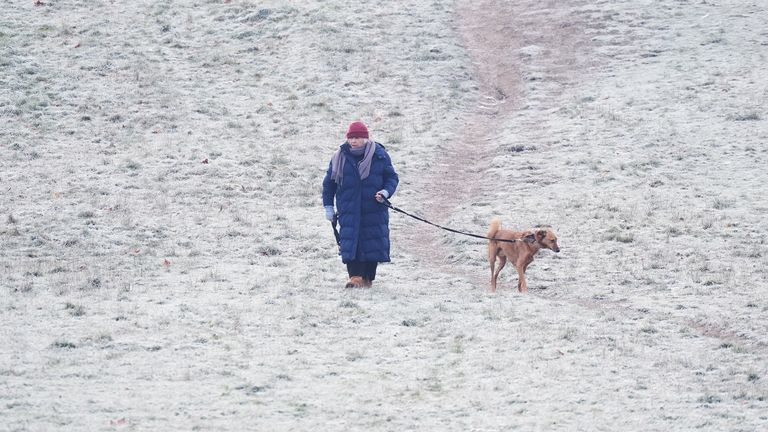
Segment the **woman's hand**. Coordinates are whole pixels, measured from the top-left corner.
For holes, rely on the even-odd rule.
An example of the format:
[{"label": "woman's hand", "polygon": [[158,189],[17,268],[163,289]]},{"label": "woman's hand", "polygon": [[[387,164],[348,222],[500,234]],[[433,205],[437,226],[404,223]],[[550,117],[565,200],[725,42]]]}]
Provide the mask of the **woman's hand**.
[{"label": "woman's hand", "polygon": [[334,218],[335,214],[334,207],[332,206],[326,206],[324,207],[325,211],[325,216],[327,220],[332,222]]},{"label": "woman's hand", "polygon": [[389,194],[387,190],[383,189],[376,193],[375,198],[378,202],[383,203],[389,196]]}]

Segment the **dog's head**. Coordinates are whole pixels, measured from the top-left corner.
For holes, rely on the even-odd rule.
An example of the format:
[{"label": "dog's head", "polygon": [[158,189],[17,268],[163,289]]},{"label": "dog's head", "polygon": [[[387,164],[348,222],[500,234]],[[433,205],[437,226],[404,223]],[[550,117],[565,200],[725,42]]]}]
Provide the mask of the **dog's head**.
[{"label": "dog's head", "polygon": [[557,238],[553,231],[549,229],[541,229],[537,230],[535,234],[536,240],[543,248],[547,248],[557,253],[561,250],[560,249],[557,243]]}]

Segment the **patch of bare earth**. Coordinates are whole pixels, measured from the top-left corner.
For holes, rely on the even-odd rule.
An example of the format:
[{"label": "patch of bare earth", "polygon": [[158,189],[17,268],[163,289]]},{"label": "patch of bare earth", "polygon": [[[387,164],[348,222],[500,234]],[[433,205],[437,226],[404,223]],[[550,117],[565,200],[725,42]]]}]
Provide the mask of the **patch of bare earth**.
[{"label": "patch of bare earth", "polygon": [[[474,110],[458,121],[461,131],[455,138],[436,150],[438,154],[433,170],[416,182],[415,187],[430,205],[422,215],[427,219],[443,226],[447,217],[460,205],[480,199],[494,190],[513,187],[486,173],[499,146],[496,142],[502,125],[525,103],[521,95],[521,83],[525,78],[521,70],[521,59],[526,58],[525,47],[531,47],[541,52],[537,56],[537,69],[550,80],[566,85],[584,72],[584,52],[589,50],[580,23],[563,8],[558,10],[554,1],[544,2],[531,1],[503,2],[484,0],[480,1],[458,1],[456,11],[456,29],[472,60],[473,71],[481,95]],[[467,276],[446,260],[444,254],[434,252],[444,231],[420,223],[409,225],[403,238],[405,248],[429,265],[458,276]],[[487,283],[484,274],[469,276],[477,284]]]},{"label": "patch of bare earth", "polygon": [[[500,147],[497,141],[501,125],[514,124],[514,117],[529,104],[539,104],[555,110],[562,99],[563,92],[585,80],[599,79],[591,73],[599,68],[604,56],[595,52],[597,48],[585,29],[603,27],[587,2],[569,2],[566,7],[554,1],[543,2],[531,1],[500,2],[491,0],[477,1],[458,1],[456,9],[456,28],[472,61],[473,71],[481,96],[474,109],[459,121],[461,132],[439,150],[433,170],[416,182],[415,188],[430,205],[424,211],[424,217],[438,224],[459,228],[451,225],[451,216],[469,203],[491,199],[500,190],[513,188],[517,186],[491,174],[495,156]],[[420,223],[405,226],[404,247],[414,254],[426,267],[470,281],[473,286],[484,289],[488,286],[488,272],[467,272],[467,268],[453,262],[441,239],[459,234],[451,234]],[[628,298],[611,299],[601,295],[565,298],[561,290],[543,291],[533,288],[531,294],[557,301],[564,300],[587,311],[616,313],[628,319],[639,320],[650,312]],[[725,343],[738,342],[759,351],[764,349],[761,343],[737,333],[721,322],[704,321],[661,314],[655,318],[661,321],[669,320],[696,333]],[[551,84],[542,99],[526,100],[525,85],[538,80]],[[502,205],[509,214],[517,213],[516,202]],[[508,269],[507,289],[514,285],[516,276]],[[505,169],[512,172],[521,168],[511,166]],[[479,244],[477,250],[485,250]]]}]

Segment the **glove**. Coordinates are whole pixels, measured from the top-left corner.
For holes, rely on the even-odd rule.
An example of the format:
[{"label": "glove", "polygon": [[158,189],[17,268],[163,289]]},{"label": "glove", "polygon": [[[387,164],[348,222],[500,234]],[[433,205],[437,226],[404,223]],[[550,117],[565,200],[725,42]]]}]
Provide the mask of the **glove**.
[{"label": "glove", "polygon": [[379,191],[378,191],[375,197],[378,202],[382,202],[389,197],[389,193],[387,190],[383,189]]},{"label": "glove", "polygon": [[332,206],[324,206],[325,212],[325,216],[328,221],[333,221],[333,219],[335,215],[334,207]]}]

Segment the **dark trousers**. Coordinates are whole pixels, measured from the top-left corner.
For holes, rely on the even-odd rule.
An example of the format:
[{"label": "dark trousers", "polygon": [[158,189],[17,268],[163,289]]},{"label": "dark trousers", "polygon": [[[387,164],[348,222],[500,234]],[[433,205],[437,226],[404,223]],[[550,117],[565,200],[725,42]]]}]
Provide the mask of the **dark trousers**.
[{"label": "dark trousers", "polygon": [[376,275],[376,271],[378,263],[375,262],[351,261],[346,264],[347,266],[348,273],[350,277],[356,276],[360,276],[367,280],[372,281],[374,280]]}]

